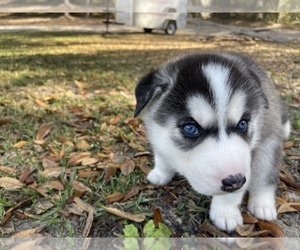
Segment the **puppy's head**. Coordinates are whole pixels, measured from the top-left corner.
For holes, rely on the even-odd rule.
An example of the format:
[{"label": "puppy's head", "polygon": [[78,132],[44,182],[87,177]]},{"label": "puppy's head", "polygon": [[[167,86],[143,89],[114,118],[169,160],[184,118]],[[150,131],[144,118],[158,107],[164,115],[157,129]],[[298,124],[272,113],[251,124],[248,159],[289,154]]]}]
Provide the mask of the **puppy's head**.
[{"label": "puppy's head", "polygon": [[135,114],[143,119],[155,154],[159,154],[167,165],[186,177],[195,190],[206,195],[216,195],[235,191],[241,188],[245,188],[250,180],[250,173],[251,155],[254,146],[259,137],[259,117],[263,109],[268,108],[268,102],[261,89],[259,77],[247,67],[248,59],[234,55],[197,54],[183,57],[176,60],[169,61],[158,69],[148,74],[139,82],[136,88],[136,94],[137,104]]}]

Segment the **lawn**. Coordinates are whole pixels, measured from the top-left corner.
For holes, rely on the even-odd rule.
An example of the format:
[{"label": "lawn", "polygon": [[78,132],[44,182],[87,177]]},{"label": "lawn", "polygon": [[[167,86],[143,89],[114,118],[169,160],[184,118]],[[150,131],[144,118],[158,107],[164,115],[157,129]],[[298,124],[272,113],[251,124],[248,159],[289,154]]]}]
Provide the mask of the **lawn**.
[{"label": "lawn", "polygon": [[[247,53],[261,63],[273,78],[283,99],[288,103],[293,127],[291,139],[285,144],[286,152],[285,163],[282,168],[278,200],[283,204],[291,202],[285,193],[292,192],[299,194],[299,183],[300,75],[300,48],[298,43],[281,44],[241,38],[231,39],[215,39],[199,41],[192,37],[180,35],[172,36],[144,34],[112,34],[104,36],[97,34],[49,33],[0,33],[0,84],[1,88],[0,105],[0,214],[1,226],[0,235],[7,237],[13,235],[29,236],[35,234],[62,236],[118,237],[126,232],[131,236],[124,228],[137,229],[138,236],[143,236],[152,219],[158,230],[160,222],[172,236],[225,236],[227,235],[211,226],[208,217],[209,198],[195,193],[184,179],[177,177],[168,187],[155,187],[149,184],[145,177],[153,165],[151,150],[146,140],[143,126],[138,119],[132,119],[135,106],[134,89],[137,81],[145,74],[167,59],[184,53],[220,50],[227,51],[239,51]],[[280,236],[278,224],[264,225],[253,218],[248,218],[253,230],[247,234],[239,232],[231,235],[236,236],[262,235]]]}]

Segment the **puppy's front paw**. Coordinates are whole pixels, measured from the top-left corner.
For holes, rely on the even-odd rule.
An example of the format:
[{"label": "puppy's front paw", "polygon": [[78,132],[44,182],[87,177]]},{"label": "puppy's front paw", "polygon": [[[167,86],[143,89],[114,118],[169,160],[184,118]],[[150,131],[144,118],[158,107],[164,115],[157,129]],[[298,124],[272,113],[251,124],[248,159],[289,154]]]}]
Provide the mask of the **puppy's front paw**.
[{"label": "puppy's front paw", "polygon": [[150,171],[147,177],[148,181],[153,184],[156,185],[166,185],[171,181],[173,177],[173,173],[170,173],[158,170],[159,169],[155,168],[154,169]]},{"label": "puppy's front paw", "polygon": [[238,207],[232,207],[213,206],[210,210],[210,218],[214,225],[218,227],[220,229],[229,232],[233,231],[237,228],[236,227],[243,224],[243,220],[241,214],[241,213]]},{"label": "puppy's front paw", "polygon": [[251,197],[253,198],[249,200],[248,205],[248,209],[251,214],[260,219],[269,221],[272,220],[276,220],[277,216],[277,213],[274,199],[268,198],[263,199],[263,200],[258,197]]}]

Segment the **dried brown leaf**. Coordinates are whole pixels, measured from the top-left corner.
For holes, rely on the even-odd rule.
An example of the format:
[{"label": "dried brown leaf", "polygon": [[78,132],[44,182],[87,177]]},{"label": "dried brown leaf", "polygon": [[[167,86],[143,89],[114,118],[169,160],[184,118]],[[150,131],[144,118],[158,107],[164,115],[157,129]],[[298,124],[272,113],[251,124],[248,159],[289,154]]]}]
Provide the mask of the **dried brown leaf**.
[{"label": "dried brown leaf", "polygon": [[285,237],[285,233],[284,232],[279,225],[272,221],[265,221],[259,220],[258,223],[258,225],[261,230],[265,230],[270,231],[271,234],[275,237],[277,237],[281,238]]},{"label": "dried brown leaf", "polygon": [[80,163],[84,166],[92,166],[98,162],[99,160],[98,158],[90,157],[86,157],[88,158],[83,158],[82,163]]},{"label": "dried brown leaf", "polygon": [[53,207],[54,206],[50,199],[41,199],[37,201],[34,206],[34,209],[37,215],[41,214],[45,212],[49,209]]},{"label": "dried brown leaf", "polygon": [[76,143],[76,145],[79,149],[83,150],[87,150],[91,148],[90,144],[85,140],[80,140],[80,141]]},{"label": "dried brown leaf", "polygon": [[81,216],[85,215],[84,214],[84,210],[81,207],[74,203],[69,203],[71,204],[66,204],[66,209],[67,209],[69,213],[75,214]]},{"label": "dried brown leaf", "polygon": [[16,244],[9,250],[32,250],[30,249],[39,250],[49,250],[49,248],[45,247],[40,245],[42,241],[44,241],[45,236],[41,234],[37,233],[32,233],[34,234],[30,234],[30,237],[35,239],[31,239],[29,240],[27,239],[18,244]]},{"label": "dried brown leaf", "polygon": [[278,213],[280,213],[295,212],[300,211],[300,203],[285,203],[281,205],[278,209]]},{"label": "dried brown leaf", "polygon": [[121,115],[117,115],[117,116],[112,117],[109,119],[109,123],[112,125],[115,125],[120,121]]},{"label": "dried brown leaf", "polygon": [[44,145],[46,141],[44,140],[33,140],[33,143],[37,145]]},{"label": "dried brown leaf", "polygon": [[70,183],[71,185],[76,191],[81,192],[92,192],[92,191],[89,187],[82,183],[76,180],[72,180]]},{"label": "dried brown leaf", "polygon": [[134,168],[135,168],[135,164],[134,161],[133,161],[129,159],[127,160],[123,163],[121,164],[120,169],[122,174],[126,176],[133,172]]},{"label": "dried brown leaf", "polygon": [[4,226],[10,219],[13,215],[13,212],[6,212],[0,224],[2,226]]},{"label": "dried brown leaf", "polygon": [[47,183],[49,188],[52,189],[58,190],[60,191],[64,190],[64,186],[62,182],[58,180],[53,180],[51,181],[50,181]]},{"label": "dried brown leaf", "polygon": [[91,229],[94,217],[93,211],[92,210],[88,213],[88,217],[87,217],[85,226],[83,230],[83,234],[82,232],[83,237],[88,237],[89,233],[90,233],[90,229]]},{"label": "dried brown leaf", "polygon": [[162,216],[159,208],[156,208],[154,212],[153,219],[156,229],[157,228],[159,227],[159,223],[163,223]]},{"label": "dried brown leaf", "polygon": [[6,213],[10,212],[20,207],[24,204],[25,204],[33,198],[28,198],[28,199],[21,201],[16,204],[7,210]]},{"label": "dried brown leaf", "polygon": [[251,235],[252,231],[253,232],[255,225],[253,224],[244,224],[246,225],[241,225],[236,228],[236,232],[241,236],[245,237]]},{"label": "dried brown leaf", "polygon": [[68,163],[69,166],[75,166],[80,164],[84,158],[90,157],[91,153],[87,152],[78,152],[73,154],[72,154],[70,159]]},{"label": "dried brown leaf", "polygon": [[110,203],[117,202],[123,199],[124,195],[123,193],[119,192],[115,192],[115,193],[107,195],[105,199],[107,203]]},{"label": "dried brown leaf", "polygon": [[0,187],[1,187],[8,190],[20,189],[21,188],[25,185],[24,184],[18,180],[14,178],[8,177],[1,177],[0,180]]},{"label": "dried brown leaf", "polygon": [[88,192],[85,191],[81,191],[83,192],[79,192],[72,195],[68,198],[66,202],[67,204],[73,202],[74,202],[74,198],[77,197],[81,198],[83,196]]},{"label": "dried brown leaf", "polygon": [[290,149],[292,146],[293,148],[294,142],[292,141],[288,141],[284,142],[284,149]]},{"label": "dried brown leaf", "polygon": [[243,223],[246,224],[256,224],[258,221],[259,220],[255,217],[249,214],[247,214],[243,213],[242,215],[243,219]]},{"label": "dried brown leaf", "polygon": [[38,171],[38,173],[44,177],[59,177],[61,174],[63,170],[63,168],[59,167],[55,167],[51,168],[47,168],[43,170],[45,171]]},{"label": "dried brown leaf", "polygon": [[50,133],[52,128],[52,124],[46,124],[42,126],[38,131],[36,136],[36,140],[42,140]]},{"label": "dried brown leaf", "polygon": [[89,213],[91,210],[95,215],[96,213],[96,212],[93,206],[79,198],[80,197],[74,197],[74,202],[82,209],[86,212]]},{"label": "dried brown leaf", "polygon": [[22,172],[19,178],[19,182],[20,180],[23,184],[25,181],[28,177],[35,169],[35,168],[26,167]]},{"label": "dried brown leaf", "polygon": [[126,193],[125,193],[124,197],[122,201],[126,201],[135,196],[141,191],[145,189],[145,187],[137,186],[135,186]]},{"label": "dried brown leaf", "polygon": [[56,168],[58,167],[58,163],[48,158],[43,158],[42,162],[42,166],[46,169],[47,168]]},{"label": "dried brown leaf", "polygon": [[107,212],[115,215],[121,218],[126,219],[137,222],[142,222],[146,219],[145,215],[141,214],[134,214],[122,211],[118,209],[110,207],[102,206],[103,209]]},{"label": "dried brown leaf", "polygon": [[4,166],[0,166],[0,171],[6,173],[13,175],[17,173],[17,170],[11,167]]},{"label": "dried brown leaf", "polygon": [[117,168],[113,167],[108,167],[106,170],[104,178],[105,182],[108,182],[112,176],[114,176],[116,174]]},{"label": "dried brown leaf", "polygon": [[16,233],[11,236],[13,238],[25,238],[29,237],[28,238],[33,234],[39,233],[40,232],[44,229],[45,225],[41,225],[43,226],[39,226],[31,229],[24,230],[20,232]]},{"label": "dried brown leaf", "polygon": [[214,225],[201,225],[199,228],[204,231],[211,234],[211,235],[215,235],[221,237],[229,237],[229,235],[215,227]]},{"label": "dried brown leaf", "polygon": [[0,125],[6,125],[10,123],[11,123],[11,118],[6,117],[2,117],[1,119],[0,117]]},{"label": "dried brown leaf", "polygon": [[27,144],[27,142],[25,141],[21,141],[17,142],[17,143],[13,145],[13,148],[21,148]]},{"label": "dried brown leaf", "polygon": [[85,169],[83,170],[79,170],[77,176],[79,178],[88,178],[100,176],[99,175],[103,172],[99,171],[94,171],[91,169]]}]

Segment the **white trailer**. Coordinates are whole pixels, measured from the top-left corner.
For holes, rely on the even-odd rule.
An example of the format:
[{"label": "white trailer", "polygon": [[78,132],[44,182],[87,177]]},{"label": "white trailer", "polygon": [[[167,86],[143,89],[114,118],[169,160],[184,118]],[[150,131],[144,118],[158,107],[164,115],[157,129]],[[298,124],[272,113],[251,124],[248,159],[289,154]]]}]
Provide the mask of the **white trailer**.
[{"label": "white trailer", "polygon": [[146,33],[151,33],[153,29],[157,29],[164,30],[167,34],[171,35],[175,34],[177,29],[183,29],[186,27],[187,13],[187,0],[116,0],[116,22],[121,24],[143,28]]}]

